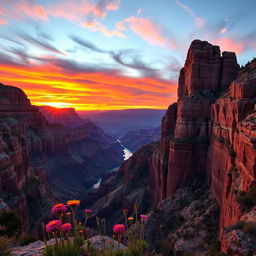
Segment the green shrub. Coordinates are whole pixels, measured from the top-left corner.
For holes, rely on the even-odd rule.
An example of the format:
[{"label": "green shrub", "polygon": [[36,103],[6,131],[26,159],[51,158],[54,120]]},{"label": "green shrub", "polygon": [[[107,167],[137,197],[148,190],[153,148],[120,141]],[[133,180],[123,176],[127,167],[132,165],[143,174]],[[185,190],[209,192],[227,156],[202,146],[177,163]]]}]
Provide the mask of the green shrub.
[{"label": "green shrub", "polygon": [[256,205],[256,184],[254,184],[247,190],[249,191],[243,192],[245,191],[240,191],[236,197],[237,202],[240,204],[241,208],[243,211],[247,211],[251,209],[252,207]]},{"label": "green shrub", "polygon": [[43,256],[60,256],[58,255],[65,256],[79,256],[81,251],[81,247],[72,242],[66,241],[62,244],[62,246],[57,247],[57,245],[56,244],[52,245],[47,245],[43,253]]},{"label": "green shrub", "polygon": [[22,246],[27,245],[36,241],[37,241],[37,238],[35,236],[27,234],[23,234],[25,235],[22,235],[20,239],[19,239],[21,247]]},{"label": "green shrub", "polygon": [[22,224],[21,217],[14,212],[9,210],[7,211],[0,212],[0,225],[1,227],[0,232],[0,236],[6,236],[10,238],[11,237],[16,236],[20,234],[22,229]]},{"label": "green shrub", "polygon": [[9,238],[2,236],[0,236],[0,255],[3,256],[11,256],[11,242],[12,242]]}]

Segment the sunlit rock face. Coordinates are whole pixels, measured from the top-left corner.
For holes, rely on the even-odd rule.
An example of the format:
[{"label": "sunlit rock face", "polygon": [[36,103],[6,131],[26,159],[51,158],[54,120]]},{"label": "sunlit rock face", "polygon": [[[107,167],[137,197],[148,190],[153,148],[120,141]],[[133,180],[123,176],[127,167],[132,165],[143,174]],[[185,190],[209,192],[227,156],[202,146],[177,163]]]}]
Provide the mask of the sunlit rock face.
[{"label": "sunlit rock face", "polygon": [[153,162],[155,172],[161,175],[155,175],[157,187],[154,191],[161,190],[157,194],[157,202],[165,197],[174,193],[179,186],[196,174],[205,174],[207,167],[207,159],[208,149],[212,131],[211,127],[212,123],[211,118],[211,106],[216,100],[221,90],[227,87],[230,82],[236,78],[239,70],[239,66],[236,61],[236,57],[234,53],[223,52],[222,56],[218,46],[214,46],[205,41],[194,40],[189,48],[184,68],[180,71],[178,91],[178,103],[169,107],[166,116],[170,113],[172,113],[172,119],[167,121],[166,117],[163,120],[162,127],[161,150],[154,155]]},{"label": "sunlit rock face", "polygon": [[[220,221],[222,249],[230,254],[235,253],[234,245],[235,241],[239,242],[243,234],[239,237],[237,233],[242,232],[240,227],[240,231],[224,232],[226,228],[236,224],[238,221],[243,219],[243,215],[246,207],[239,202],[241,191],[251,191],[255,185],[256,173],[256,110],[255,106],[256,102],[256,63],[252,63],[245,68],[241,70],[237,79],[231,83],[229,90],[222,94],[216,102],[211,106],[211,118],[213,123],[211,143],[208,154],[208,166],[211,188],[221,207],[221,214]],[[227,237],[233,234],[238,239],[230,239]],[[245,248],[244,254],[242,249],[239,255],[246,255],[247,252]],[[255,210],[251,222],[256,220]],[[251,211],[248,206],[247,211]],[[249,235],[245,234],[246,238]]]},{"label": "sunlit rock face", "polygon": [[[171,106],[172,111],[177,113],[167,123],[164,117],[162,124],[162,136],[161,141],[166,141],[165,138],[169,138],[169,142],[160,144],[164,146],[154,153],[152,161],[153,171],[152,193],[155,197],[155,203],[159,202],[167,196],[174,194],[178,187],[187,182],[196,175],[207,175],[212,192],[221,207],[220,216],[220,231],[221,247],[224,252],[231,252],[232,246],[224,229],[237,223],[243,214],[241,206],[237,199],[240,191],[250,191],[255,183],[256,155],[256,127],[255,123],[256,117],[255,105],[256,101],[256,66],[254,61],[239,72],[239,66],[234,53],[225,52],[221,53],[219,48],[204,41],[194,40],[190,46],[184,68],[180,71],[177,106]],[[170,131],[166,135],[165,131]],[[175,119],[175,125],[172,124]]]}]

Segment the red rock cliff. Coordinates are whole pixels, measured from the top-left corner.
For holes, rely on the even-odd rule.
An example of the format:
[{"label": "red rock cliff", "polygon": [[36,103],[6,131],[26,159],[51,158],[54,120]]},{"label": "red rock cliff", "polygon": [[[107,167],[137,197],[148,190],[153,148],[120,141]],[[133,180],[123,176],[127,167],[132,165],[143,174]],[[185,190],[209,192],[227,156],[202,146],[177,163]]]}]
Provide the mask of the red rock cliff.
[{"label": "red rock cliff", "polygon": [[245,193],[254,187],[256,176],[256,111],[256,67],[255,62],[239,72],[240,67],[237,63],[235,53],[229,52],[221,53],[219,47],[204,41],[194,40],[190,46],[184,68],[180,71],[178,91],[178,103],[170,106],[162,121],[162,130],[161,147],[152,156],[151,185],[156,204],[167,196],[174,194],[177,188],[196,174],[207,175],[213,193],[221,208],[220,227],[221,249],[229,255],[235,255],[231,248],[228,233],[223,230],[238,222],[243,214],[241,206],[237,199],[240,192]]},{"label": "red rock cliff", "polygon": [[178,103],[170,106],[162,123],[162,131],[161,148],[159,152],[156,152],[153,158],[153,169],[154,191],[158,191],[156,194],[156,201],[158,202],[167,196],[173,194],[178,186],[182,184],[196,173],[202,174],[206,174],[206,166],[208,149],[211,132],[210,107],[215,101],[218,92],[227,87],[230,82],[236,78],[239,70],[239,66],[236,61],[236,57],[234,53],[224,52],[221,57],[220,48],[204,41],[194,40],[190,46],[184,68],[180,71],[178,91]]}]

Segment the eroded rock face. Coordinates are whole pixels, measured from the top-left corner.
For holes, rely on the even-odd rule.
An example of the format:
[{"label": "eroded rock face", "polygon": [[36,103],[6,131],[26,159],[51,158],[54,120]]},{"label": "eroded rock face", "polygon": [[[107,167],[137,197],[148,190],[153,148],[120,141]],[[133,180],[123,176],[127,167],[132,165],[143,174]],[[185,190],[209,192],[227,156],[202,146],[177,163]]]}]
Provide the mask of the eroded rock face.
[{"label": "eroded rock face", "polygon": [[[140,149],[131,157],[123,163],[117,172],[112,174],[107,180],[103,181],[100,187],[88,193],[85,198],[81,200],[81,209],[87,208],[92,209],[92,214],[89,221],[91,225],[95,225],[95,217],[106,218],[108,225],[109,231],[112,232],[111,229],[112,225],[119,223],[123,223],[123,209],[129,209],[128,215],[131,216],[135,215],[134,208],[134,204],[136,203],[138,207],[138,211],[140,214],[148,212],[153,207],[153,198],[149,191],[149,177],[151,170],[151,158],[153,153],[158,147],[157,142],[144,146]],[[84,218],[84,209],[81,213]]]},{"label": "eroded rock face", "polygon": [[171,107],[172,111],[172,116],[171,120],[166,119],[162,124],[162,131],[161,144],[161,151],[154,154],[153,161],[154,179],[152,191],[158,191],[156,194],[156,202],[158,202],[167,196],[173,194],[178,187],[196,174],[205,174],[207,167],[207,157],[209,144],[212,131],[211,127],[212,123],[210,119],[211,115],[211,105],[216,101],[219,91],[228,86],[230,82],[236,78],[239,70],[239,65],[237,64],[235,54],[227,52],[221,53],[218,46],[214,46],[207,42],[198,40],[194,40],[189,48],[184,68],[180,72],[178,91],[178,102]]},{"label": "eroded rock face", "polygon": [[[255,72],[253,69],[246,72],[246,77],[242,70],[237,80],[231,83],[230,91],[225,93],[212,106],[213,134],[211,144],[209,151],[209,170],[211,187],[213,192],[221,206],[220,231],[223,251],[228,253],[231,241],[227,238],[227,234],[223,231],[230,226],[235,224],[242,218],[243,210],[237,199],[242,191],[249,191],[255,182],[256,178],[256,114],[255,109],[256,99]],[[240,231],[230,233],[230,236],[235,236],[240,237]],[[236,255],[244,255],[242,252]],[[255,216],[253,221],[256,221]]]},{"label": "eroded rock face", "polygon": [[204,90],[210,90],[214,91],[220,89],[225,89],[236,77],[239,71],[239,65],[237,64],[236,57],[235,53],[229,52],[223,52],[221,57],[221,54],[219,46],[214,46],[206,41],[194,40],[189,48],[184,68],[181,70],[179,79],[178,96],[179,98],[197,92]]},{"label": "eroded rock face", "polygon": [[22,217],[25,230],[37,230],[40,221],[48,215],[45,212],[50,206],[54,199],[49,188],[44,169],[39,169],[32,166],[29,161],[28,147],[26,137],[26,130],[23,124],[19,122],[15,119],[10,117],[1,117],[0,122],[0,196],[8,205],[12,209]]},{"label": "eroded rock face", "polygon": [[[17,88],[0,84],[0,196],[11,208],[21,215],[24,221],[24,227],[36,230],[42,220],[50,214],[50,205],[61,199],[65,200],[76,197],[77,194],[85,191],[95,183],[105,170],[111,169],[119,165],[123,160],[122,156],[123,152],[121,146],[113,139],[108,136],[100,129],[86,119],[81,127],[72,129],[59,124],[53,124],[49,123],[36,107],[32,106],[23,91]],[[51,191],[55,192],[53,196]]]},{"label": "eroded rock face", "polygon": [[[239,68],[234,53],[223,52],[221,57],[219,47],[195,39],[191,44],[184,67],[181,71],[179,79],[177,114],[173,118],[175,125],[171,121],[167,122],[174,128],[168,131],[171,138],[169,143],[161,143],[164,147],[154,153],[152,161],[153,170],[152,189],[156,204],[169,195],[173,195],[180,186],[199,174],[208,176],[212,192],[221,207],[220,220],[220,231],[221,249],[226,253],[231,250],[226,234],[223,230],[232,225],[236,224],[242,217],[241,203],[237,201],[240,191],[248,192],[255,182],[256,168],[256,107],[256,69],[255,60],[238,74]],[[163,161],[163,155],[167,156],[168,162]],[[162,135],[161,141],[165,140],[167,134]],[[162,123],[162,130],[167,125]]]},{"label": "eroded rock face", "polygon": [[145,232],[146,240],[155,251],[164,255],[182,255],[186,254],[201,255],[209,255],[210,248],[215,243],[214,239],[216,239],[218,231],[218,226],[217,224],[219,216],[219,208],[217,203],[211,193],[206,180],[196,177],[187,184],[177,190],[173,195],[168,197],[160,203],[156,209],[150,213],[148,220],[145,227]]},{"label": "eroded rock face", "polygon": [[169,149],[171,140],[174,136],[174,132],[176,121],[177,108],[177,104],[175,103],[170,105],[167,111],[162,120],[161,125],[161,134],[160,147],[155,151],[153,155],[151,164],[152,166],[150,174],[150,182],[151,192],[154,198],[155,204],[166,198],[167,194],[167,183],[166,183],[168,171]]}]

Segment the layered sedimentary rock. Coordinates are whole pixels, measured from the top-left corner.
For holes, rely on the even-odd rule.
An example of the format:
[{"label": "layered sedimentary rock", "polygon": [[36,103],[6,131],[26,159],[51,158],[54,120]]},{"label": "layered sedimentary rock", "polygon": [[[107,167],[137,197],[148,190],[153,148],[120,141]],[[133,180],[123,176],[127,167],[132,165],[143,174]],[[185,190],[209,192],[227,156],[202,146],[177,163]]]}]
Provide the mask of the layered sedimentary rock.
[{"label": "layered sedimentary rock", "polygon": [[70,128],[74,128],[81,127],[84,123],[88,122],[88,120],[80,118],[80,117],[77,113],[74,108],[61,108],[61,109],[49,106],[38,106],[39,111],[45,116],[48,122],[53,123],[58,123]]},{"label": "layered sedimentary rock", "polygon": [[[155,153],[153,160],[154,169],[155,176],[151,179],[156,181],[155,184],[160,184],[152,191],[159,190],[156,202],[157,202],[174,193],[179,186],[198,173],[202,174],[206,173],[206,167],[209,142],[211,131],[210,108],[217,98],[218,92],[227,87],[230,82],[235,79],[239,70],[239,65],[237,64],[235,54],[233,53],[224,52],[222,55],[218,46],[214,46],[204,41],[194,40],[188,51],[187,57],[184,68],[180,71],[178,91],[178,99],[177,106],[169,107],[178,113],[173,114],[172,121],[162,123],[162,131],[169,130],[169,142],[164,146],[161,145],[160,152]],[[166,137],[166,133],[162,132],[162,141]],[[171,131],[168,126],[172,127]]]},{"label": "layered sedimentary rock", "polygon": [[[123,152],[121,146],[113,139],[108,136],[99,128],[87,120],[78,128],[71,129],[56,123],[53,124],[49,123],[36,107],[32,106],[23,91],[17,88],[0,84],[0,192],[0,196],[10,207],[21,215],[24,220],[25,227],[29,227],[28,223],[33,224],[33,227],[38,227],[39,221],[46,217],[49,212],[50,206],[54,201],[59,200],[54,198],[70,199],[74,197],[79,193],[83,192],[90,188],[106,170],[111,169],[119,165],[123,160],[122,156]],[[51,188],[54,193],[54,197],[52,193]]]},{"label": "layered sedimentary rock", "polygon": [[160,146],[154,153],[152,159],[150,177],[150,183],[152,194],[154,197],[155,204],[166,198],[167,194],[167,181],[166,183],[168,172],[169,150],[171,138],[173,140],[176,121],[177,109],[177,104],[175,103],[168,107],[168,109],[162,120],[161,125],[161,135]]},{"label": "layered sedimentary rock", "polygon": [[[248,196],[255,196],[254,192],[256,161],[255,105],[256,101],[256,73],[255,61],[239,72],[239,67],[234,53],[225,52],[220,55],[219,47],[197,40],[192,42],[184,68],[180,71],[178,94],[177,111],[175,127],[169,134],[172,138],[165,152],[160,148],[161,154],[168,155],[168,164],[159,161],[159,152],[155,152],[152,160],[153,170],[152,194],[156,196],[156,203],[169,195],[174,194],[177,188],[199,174],[208,176],[210,187],[221,208],[220,215],[220,233],[221,249],[229,255],[244,255],[242,251],[237,253],[232,247],[226,229],[240,221],[246,204],[248,212],[255,201]],[[251,253],[255,249],[246,249]],[[256,222],[256,215],[252,221]],[[167,135],[162,134],[162,139]]]},{"label": "layered sedimentary rock", "polygon": [[[243,193],[249,193],[248,191],[252,190],[256,182],[256,111],[255,107],[256,101],[256,74],[255,63],[251,63],[246,69],[242,69],[237,79],[231,83],[229,90],[221,95],[217,101],[212,105],[211,110],[212,113],[211,118],[213,122],[211,145],[209,149],[208,156],[209,171],[211,188],[221,207],[221,215],[220,220],[222,248],[225,252],[231,254],[235,253],[228,238],[228,232],[224,232],[224,230],[240,221],[245,211],[250,211],[250,207],[253,206],[253,201],[250,205],[250,201],[254,198],[248,198],[243,202]],[[252,193],[250,197],[255,197],[256,195]],[[256,221],[256,215],[254,214],[254,221]],[[242,251],[237,254],[243,255]]]},{"label": "layered sedimentary rock", "polygon": [[45,211],[47,211],[54,199],[47,181],[45,170],[37,168],[31,165],[29,161],[28,147],[27,143],[25,126],[12,117],[2,117],[0,119],[0,196],[8,205],[12,209],[18,213],[22,217],[25,230],[31,229],[32,230],[37,231],[39,224],[47,215]]}]

